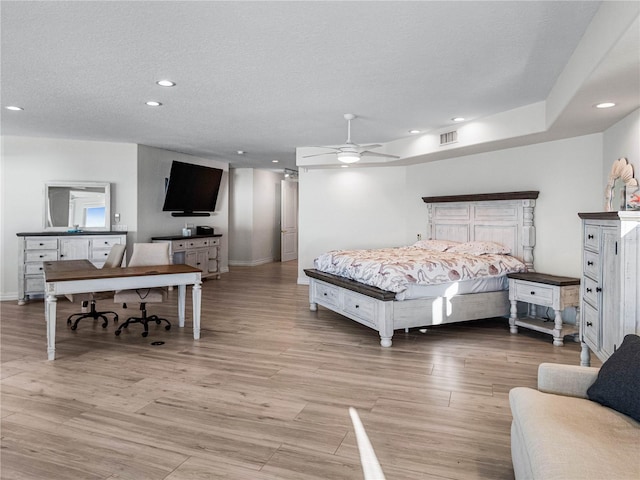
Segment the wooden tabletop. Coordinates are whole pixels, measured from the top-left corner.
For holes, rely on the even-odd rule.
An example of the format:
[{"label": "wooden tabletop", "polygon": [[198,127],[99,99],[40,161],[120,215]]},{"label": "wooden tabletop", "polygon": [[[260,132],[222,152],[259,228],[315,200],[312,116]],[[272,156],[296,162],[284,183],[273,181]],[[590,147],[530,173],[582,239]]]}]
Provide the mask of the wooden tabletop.
[{"label": "wooden tabletop", "polygon": [[516,279],[533,282],[558,286],[580,285],[580,279],[578,278],[559,276],[536,272],[523,272],[521,273],[511,273],[507,274],[508,278]]},{"label": "wooden tabletop", "polygon": [[185,264],[165,265],[112,268],[101,269],[97,268],[87,260],[67,260],[65,261],[56,261],[44,262],[44,270],[45,282],[54,282],[110,278],[173,274],[202,272],[202,270],[196,268]]}]

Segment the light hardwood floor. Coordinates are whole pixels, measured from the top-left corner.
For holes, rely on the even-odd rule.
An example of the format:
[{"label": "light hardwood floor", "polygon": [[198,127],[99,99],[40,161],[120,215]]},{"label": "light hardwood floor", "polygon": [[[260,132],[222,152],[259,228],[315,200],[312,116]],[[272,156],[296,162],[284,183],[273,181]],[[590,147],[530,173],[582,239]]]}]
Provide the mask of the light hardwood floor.
[{"label": "light hardwood floor", "polygon": [[[521,329],[520,335],[509,335],[507,319],[490,320],[395,333],[391,349],[381,349],[377,333],[320,307],[318,312],[309,312],[308,287],[296,284],[296,262],[255,267],[232,267],[231,272],[203,283],[202,338],[194,342],[189,320],[185,329],[177,328],[175,290],[166,304],[149,306],[149,310],[175,321],[170,332],[154,325],[148,338],[141,338],[139,324],[115,338],[113,323],[103,330],[99,323],[84,319],[73,333],[63,320],[79,307],[61,299],[58,304],[57,360],[47,362],[43,301],[34,301],[20,308],[16,302],[1,302],[1,386],[2,444],[0,463],[1,479],[131,479],[362,479],[362,471],[347,407],[357,408],[388,480],[413,479],[511,479],[509,389],[515,386],[535,386],[537,365],[542,362],[579,364],[579,344],[567,341],[564,347],[552,347],[552,337]],[[114,304],[102,301],[98,308],[111,309]],[[119,309],[122,321],[134,307],[127,310]],[[166,343],[158,347],[149,344],[159,339]]]}]

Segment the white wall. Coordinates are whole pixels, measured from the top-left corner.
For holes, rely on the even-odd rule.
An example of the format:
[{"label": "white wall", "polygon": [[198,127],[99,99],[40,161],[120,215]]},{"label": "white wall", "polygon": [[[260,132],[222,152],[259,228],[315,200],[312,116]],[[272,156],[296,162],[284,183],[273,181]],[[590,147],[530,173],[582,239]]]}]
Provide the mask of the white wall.
[{"label": "white wall", "polygon": [[[220,272],[228,272],[229,216],[229,169],[227,163],[147,146],[139,145],[137,173],[139,180],[137,187],[137,229],[135,241],[142,242],[148,242],[152,237],[174,235],[180,235],[185,224],[213,226],[215,234],[222,233],[220,252]],[[170,212],[163,212],[165,178],[169,177],[171,166],[173,160],[217,168],[224,170],[215,211],[208,217],[173,217]]]},{"label": "white wall", "polygon": [[604,132],[603,149],[603,174],[602,193],[604,194],[611,168],[613,164],[618,158],[625,157],[633,166],[635,178],[640,180],[640,109],[637,109],[622,120]]},{"label": "white wall", "polygon": [[230,233],[231,243],[229,257],[229,265],[248,266],[255,266],[278,260],[280,256],[280,182],[283,178],[283,174],[265,170],[247,168],[231,169],[230,176],[230,186],[232,206],[230,214]]},{"label": "white wall", "polygon": [[0,258],[1,263],[0,286],[0,300],[17,299],[18,240],[15,233],[44,231],[44,184],[50,181],[99,181],[111,183],[111,213],[121,213],[123,223],[131,230],[136,230],[137,201],[136,196],[137,172],[136,168],[137,146],[133,144],[113,143],[25,137],[3,136],[1,140],[0,178],[2,202],[0,206]]},{"label": "white wall", "polygon": [[579,276],[581,271],[581,233],[578,212],[602,210],[602,134],[587,136],[404,167],[362,168],[300,171],[300,247],[299,282],[306,281],[302,269],[312,267],[314,257],[323,251],[339,248],[364,248],[405,245],[415,242],[417,232],[426,235],[426,207],[421,198],[425,196],[534,190],[541,191],[535,210],[537,242],[534,252],[537,271],[561,275]]},{"label": "white wall", "polygon": [[299,175],[299,282],[304,283],[306,278],[301,269],[312,267],[314,258],[322,252],[333,249],[364,248],[371,248],[406,245],[407,233],[405,203],[406,177],[406,167],[374,167],[370,168],[301,169]]}]

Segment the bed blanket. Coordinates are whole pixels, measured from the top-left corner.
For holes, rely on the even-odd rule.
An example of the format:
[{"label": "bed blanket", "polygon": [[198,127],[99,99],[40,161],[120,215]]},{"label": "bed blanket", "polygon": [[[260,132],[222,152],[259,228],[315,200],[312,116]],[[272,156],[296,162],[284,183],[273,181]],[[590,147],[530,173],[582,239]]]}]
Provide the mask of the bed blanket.
[{"label": "bed blanket", "polygon": [[406,247],[359,250],[334,250],[318,256],[314,261],[315,268],[320,271],[337,275],[385,290],[397,293],[404,291],[408,284],[430,285],[481,278],[502,276],[508,273],[527,271],[525,264],[513,256],[493,254],[476,255],[440,252],[410,246]]}]

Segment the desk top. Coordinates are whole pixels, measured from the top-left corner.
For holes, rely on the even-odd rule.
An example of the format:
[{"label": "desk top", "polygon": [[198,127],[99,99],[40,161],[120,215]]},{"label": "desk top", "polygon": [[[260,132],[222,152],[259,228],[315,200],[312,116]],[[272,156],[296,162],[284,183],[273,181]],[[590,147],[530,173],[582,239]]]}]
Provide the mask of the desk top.
[{"label": "desk top", "polygon": [[145,266],[118,268],[108,268],[98,269],[87,260],[68,260],[64,261],[55,261],[43,262],[44,270],[45,282],[55,282],[85,280],[143,276],[177,274],[186,273],[201,273],[201,270],[185,264]]}]

